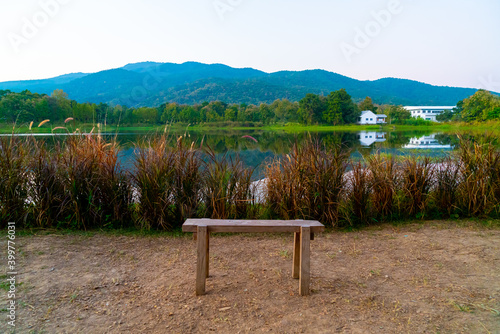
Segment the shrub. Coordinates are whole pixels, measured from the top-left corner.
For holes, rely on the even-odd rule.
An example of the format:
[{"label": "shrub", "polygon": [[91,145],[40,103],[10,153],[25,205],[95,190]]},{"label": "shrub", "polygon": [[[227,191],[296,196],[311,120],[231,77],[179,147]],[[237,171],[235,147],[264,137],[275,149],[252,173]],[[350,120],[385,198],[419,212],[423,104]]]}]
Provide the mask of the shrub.
[{"label": "shrub", "polygon": [[294,144],[289,154],[284,158],[277,158],[267,165],[265,173],[267,179],[266,188],[266,202],[270,216],[285,219],[316,219],[330,226],[336,226],[338,219],[339,202],[345,185],[343,176],[346,170],[348,156],[348,152],[342,151],[340,145],[329,151],[325,150],[318,140],[314,141],[310,138],[302,145]]},{"label": "shrub", "polygon": [[377,219],[385,219],[392,218],[397,213],[394,206],[395,200],[396,190],[398,186],[398,175],[394,157],[392,156],[385,157],[377,153],[377,154],[367,157],[368,166],[372,176],[371,189],[371,199],[374,217]]},{"label": "shrub", "polygon": [[246,218],[253,215],[251,211],[252,205],[255,209],[255,190],[251,180],[253,169],[245,168],[238,155],[234,158],[228,157],[227,153],[219,157],[214,152],[210,147],[207,147],[206,152],[208,159],[205,164],[205,169],[203,175],[204,182],[203,195],[203,199],[205,207],[205,216],[215,219],[238,218]]},{"label": "shrub", "polygon": [[105,226],[122,227],[131,223],[129,210],[132,198],[130,183],[124,171],[121,170],[118,161],[118,146],[116,141],[106,142],[101,136],[77,135],[67,139],[65,148],[62,155],[62,162],[65,167],[62,171],[63,182],[68,193],[69,200],[67,221],[76,227],[85,229]]},{"label": "shrub", "polygon": [[440,216],[450,217],[456,209],[457,205],[459,182],[459,168],[458,161],[450,157],[446,157],[437,164],[435,171],[435,181],[433,193],[433,200],[435,208],[438,210]]},{"label": "shrub", "polygon": [[136,188],[138,204],[138,221],[141,227],[146,228],[163,229],[172,228],[175,215],[173,210],[174,206],[174,176],[175,172],[174,161],[174,155],[167,145],[167,137],[164,135],[146,140],[138,144],[136,149],[135,172],[132,177]]},{"label": "shrub", "polygon": [[52,153],[48,150],[44,141],[37,141],[33,138],[31,138],[34,147],[30,150],[31,156],[28,166],[30,172],[29,193],[29,197],[31,201],[30,209],[33,222],[37,227],[56,227],[58,222],[65,220],[68,210],[68,206],[71,200],[69,195],[63,182],[63,171],[66,167],[62,163],[60,145],[57,145]]},{"label": "shrub", "polygon": [[434,165],[429,157],[420,157],[412,156],[405,158],[401,166],[401,179],[402,201],[402,212],[411,217],[418,215],[422,216],[425,214],[430,192],[433,186],[434,178]]},{"label": "shrub", "polygon": [[371,193],[371,175],[369,170],[366,165],[365,165],[360,162],[351,162],[351,171],[347,173],[347,179],[348,187],[347,185],[346,208],[345,217],[351,226],[363,225],[368,223],[372,220],[371,215],[370,199]]},{"label": "shrub", "polygon": [[460,182],[459,187],[458,206],[464,216],[486,216],[495,210],[498,206],[500,161],[500,152],[493,147],[490,143],[482,144],[463,139],[458,153]]},{"label": "shrub", "polygon": [[0,228],[5,228],[8,222],[25,223],[27,218],[26,203],[27,199],[28,181],[27,160],[29,156],[28,151],[27,143],[22,141],[15,137],[0,137]]}]

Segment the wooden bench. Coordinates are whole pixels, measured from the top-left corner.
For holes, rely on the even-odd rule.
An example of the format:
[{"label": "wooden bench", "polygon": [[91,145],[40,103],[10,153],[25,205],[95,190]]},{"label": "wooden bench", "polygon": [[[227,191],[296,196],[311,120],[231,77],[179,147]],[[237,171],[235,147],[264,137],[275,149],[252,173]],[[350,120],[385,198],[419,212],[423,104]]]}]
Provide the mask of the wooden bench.
[{"label": "wooden bench", "polygon": [[324,231],[324,226],[317,221],[305,220],[228,220],[206,219],[187,219],[182,228],[183,232],[192,232],[197,242],[196,292],[196,296],[205,294],[205,281],[209,274],[209,237],[210,233],[223,232],[238,232],[245,233],[268,232],[294,232],[294,239],[292,277],[299,279],[299,295],[309,295],[310,267],[310,240],[314,240],[314,233],[318,233]]}]

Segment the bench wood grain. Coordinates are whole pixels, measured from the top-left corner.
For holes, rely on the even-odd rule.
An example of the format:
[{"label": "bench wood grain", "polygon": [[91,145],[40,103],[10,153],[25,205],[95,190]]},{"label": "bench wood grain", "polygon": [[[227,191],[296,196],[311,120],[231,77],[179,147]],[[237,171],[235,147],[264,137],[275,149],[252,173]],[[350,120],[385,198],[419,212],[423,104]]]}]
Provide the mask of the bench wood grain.
[{"label": "bench wood grain", "polygon": [[317,221],[309,220],[235,220],[205,219],[187,219],[182,228],[184,232],[193,232],[197,245],[196,295],[203,295],[205,292],[205,281],[209,274],[209,237],[210,233],[224,232],[229,233],[280,233],[287,232],[294,233],[293,263],[292,266],[292,278],[299,278],[299,295],[309,295],[310,275],[310,241],[314,239],[314,233],[319,233],[324,231],[324,226]]}]

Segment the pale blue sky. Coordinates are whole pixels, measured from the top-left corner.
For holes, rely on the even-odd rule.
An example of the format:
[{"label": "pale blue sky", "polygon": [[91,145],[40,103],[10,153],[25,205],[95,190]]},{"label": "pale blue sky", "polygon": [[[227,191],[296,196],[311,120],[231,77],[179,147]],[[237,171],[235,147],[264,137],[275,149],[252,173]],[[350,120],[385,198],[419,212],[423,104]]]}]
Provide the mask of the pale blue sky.
[{"label": "pale blue sky", "polygon": [[[474,87],[500,91],[500,0],[311,0],[307,1],[289,0],[25,0],[10,1],[0,0],[0,81],[45,78],[72,72],[94,72],[140,61],[222,63],[235,67],[252,67],[268,72],[283,70],[323,69],[363,80],[390,77],[406,78],[439,85]],[[25,27],[35,24],[36,32]]]}]

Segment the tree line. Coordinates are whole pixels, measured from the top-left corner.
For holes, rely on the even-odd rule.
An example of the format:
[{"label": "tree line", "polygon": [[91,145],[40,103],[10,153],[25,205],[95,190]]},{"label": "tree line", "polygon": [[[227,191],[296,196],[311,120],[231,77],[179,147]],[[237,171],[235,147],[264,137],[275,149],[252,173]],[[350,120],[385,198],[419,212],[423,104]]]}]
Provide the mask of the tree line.
[{"label": "tree line", "polygon": [[17,93],[6,90],[0,90],[0,122],[15,123],[38,122],[49,118],[53,122],[59,122],[71,117],[77,122],[85,123],[118,124],[146,124],[150,125],[181,122],[195,124],[209,122],[237,122],[244,123],[249,122],[267,124],[292,122],[306,124],[330,124],[334,125],[355,123],[360,113],[359,107],[345,90],[341,89],[324,96],[313,94],[308,94],[298,102],[292,102],[286,99],[279,99],[269,104],[263,103],[259,105],[247,104],[230,104],[220,101],[205,102],[193,105],[183,105],[175,103],[166,103],[156,107],[145,107],[131,108],[119,105],[113,106],[103,103],[82,103],[69,99],[66,93],[61,90],[55,90],[51,95],[32,93],[27,90]]},{"label": "tree line", "polygon": [[[32,93],[28,90],[18,93],[0,89],[0,122],[21,124],[49,119],[53,122],[61,122],[70,117],[80,123],[98,123],[112,125],[156,125],[168,123],[188,123],[193,124],[219,122],[257,123],[264,124],[287,123],[339,125],[356,123],[363,109],[386,114],[392,124],[415,124],[427,121],[413,119],[410,113],[401,106],[387,105],[377,105],[369,97],[356,104],[344,88],[326,95],[307,94],[298,102],[293,102],[286,99],[279,99],[269,104],[263,103],[259,105],[247,104],[230,104],[220,101],[205,102],[193,105],[170,103],[166,103],[156,107],[145,107],[131,108],[120,105],[112,106],[105,103],[82,103],[69,99],[67,94],[61,90],[55,90],[51,95]],[[438,121],[483,121],[500,118],[500,97],[480,89],[473,96],[458,102],[456,109],[438,116]]]}]

